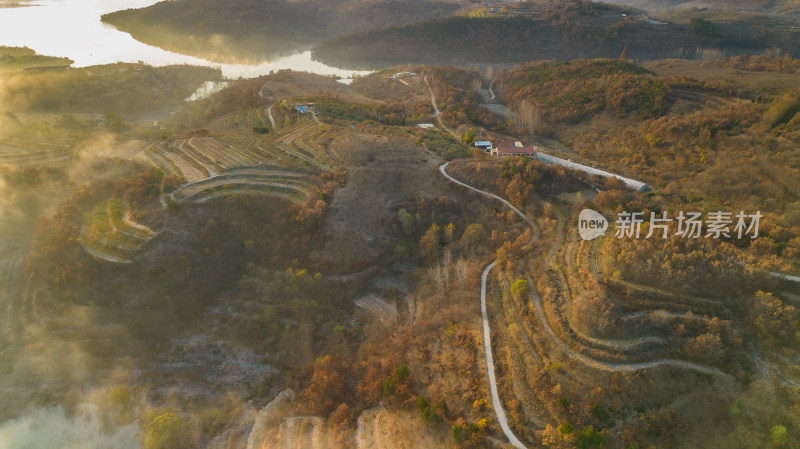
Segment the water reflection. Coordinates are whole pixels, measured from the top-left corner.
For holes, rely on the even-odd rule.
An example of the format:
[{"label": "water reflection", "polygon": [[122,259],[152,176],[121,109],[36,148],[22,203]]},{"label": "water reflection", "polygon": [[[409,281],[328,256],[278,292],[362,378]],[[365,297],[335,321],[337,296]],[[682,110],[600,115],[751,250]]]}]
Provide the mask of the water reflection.
[{"label": "water reflection", "polygon": [[283,69],[289,69],[347,78],[368,73],[368,71],[344,70],[312,60],[310,50],[255,65],[225,64],[214,63],[204,59],[168,51],[139,42],[128,34],[100,21],[100,16],[105,13],[130,8],[139,8],[156,3],[152,0],[40,0],[35,6],[15,8],[0,8],[0,45],[28,47],[43,55],[68,57],[74,61],[76,67],[122,62],[135,62],[140,61],[156,66],[175,64],[186,64],[221,67],[224,76],[229,78],[252,77]]}]

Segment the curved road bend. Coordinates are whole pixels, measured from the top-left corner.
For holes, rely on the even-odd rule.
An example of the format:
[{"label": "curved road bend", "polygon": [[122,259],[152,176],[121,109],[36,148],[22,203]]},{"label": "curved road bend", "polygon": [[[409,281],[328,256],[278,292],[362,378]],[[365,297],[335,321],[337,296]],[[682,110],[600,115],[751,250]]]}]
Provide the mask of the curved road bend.
[{"label": "curved road bend", "polygon": [[484,268],[481,278],[481,309],[483,329],[483,338],[487,369],[490,386],[492,404],[498,421],[503,432],[514,447],[521,449],[527,449],[525,445],[514,435],[508,424],[504,409],[500,400],[495,373],[495,369],[491,345],[491,333],[489,325],[486,301],[486,291],[487,277],[492,268],[496,265],[494,261]]},{"label": "curved road bend", "polygon": [[276,125],[273,117],[271,113],[271,110],[274,105],[274,103],[269,105],[266,109],[266,114],[271,124],[273,130],[275,129]]},{"label": "curved road bend", "polygon": [[[519,449],[527,449],[525,445],[515,436],[509,426],[505,412],[499,397],[492,351],[491,344],[491,332],[489,324],[486,302],[486,293],[487,277],[492,268],[496,265],[494,261],[485,267],[482,273],[481,280],[481,309],[483,332],[484,349],[492,403],[496,418],[503,432],[513,446]],[[534,232],[531,243],[538,237],[538,232],[533,222],[518,209],[504,199],[496,195],[483,191],[459,181],[447,174],[445,170],[448,163],[444,163],[439,168],[442,175],[452,182],[472,190],[485,196],[491,197],[499,201],[508,206],[530,224]]]},{"label": "curved road bend", "polygon": [[424,82],[428,88],[430,93],[431,98],[431,102],[435,112],[434,114],[440,126],[446,131],[451,134],[454,138],[458,138],[454,132],[449,128],[445,125],[441,118],[440,111],[437,106],[434,94],[431,87],[427,81],[427,74],[426,72],[423,78]]}]

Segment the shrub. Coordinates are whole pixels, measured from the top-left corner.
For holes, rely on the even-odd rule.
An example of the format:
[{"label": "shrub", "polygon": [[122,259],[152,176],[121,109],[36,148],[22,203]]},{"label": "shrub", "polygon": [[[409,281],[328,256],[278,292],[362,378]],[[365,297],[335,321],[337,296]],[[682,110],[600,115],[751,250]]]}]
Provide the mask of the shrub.
[{"label": "shrub", "polygon": [[788,440],[787,435],[787,428],[783,426],[779,425],[774,425],[770,430],[770,440],[772,445],[776,447],[782,446],[786,444]]},{"label": "shrub", "polygon": [[600,431],[590,425],[578,430],[578,436],[577,447],[581,449],[600,448],[604,447],[605,437]]},{"label": "shrub", "polygon": [[144,449],[187,449],[191,447],[187,432],[188,426],[180,415],[176,412],[172,410],[165,410],[161,411],[153,410],[148,412],[146,419],[144,435]]},{"label": "shrub", "polygon": [[519,299],[524,298],[528,296],[530,292],[530,286],[528,281],[523,279],[519,279],[513,283],[511,287],[511,291],[515,298]]}]

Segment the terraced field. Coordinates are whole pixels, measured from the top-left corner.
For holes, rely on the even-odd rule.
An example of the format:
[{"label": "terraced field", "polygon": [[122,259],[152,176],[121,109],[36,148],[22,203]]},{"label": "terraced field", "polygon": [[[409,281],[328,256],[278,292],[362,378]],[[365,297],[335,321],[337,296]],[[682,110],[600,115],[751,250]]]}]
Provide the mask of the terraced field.
[{"label": "terraced field", "polygon": [[156,166],[163,169],[167,173],[180,175],[188,182],[196,182],[216,175],[231,168],[255,166],[260,164],[262,159],[257,154],[247,151],[243,151],[222,143],[213,138],[203,137],[193,137],[188,139],[175,139],[150,142],[135,140],[113,145],[99,152],[97,156],[108,158],[119,158],[133,160]]},{"label": "terraced field", "polygon": [[285,154],[291,160],[298,165],[313,169],[331,172],[333,171],[331,163],[320,149],[314,144],[314,139],[319,136],[326,127],[317,125],[312,123],[301,126],[283,136],[277,144],[277,149]]},{"label": "terraced field", "polygon": [[193,155],[202,160],[207,164],[211,164],[224,170],[236,167],[245,166],[251,166],[256,164],[258,160],[258,156],[246,151],[241,151],[233,147],[224,145],[214,139],[205,137],[192,137],[186,143],[186,150],[189,150]]},{"label": "terraced field", "polygon": [[119,198],[113,198],[105,202],[98,203],[92,211],[86,214],[80,240],[87,252],[100,259],[117,263],[130,263],[138,250],[155,237],[158,234],[148,227],[131,220],[130,213]]},{"label": "terraced field", "polygon": [[[327,126],[305,123],[282,134],[276,133],[261,135],[247,133],[232,135],[231,140],[237,141],[235,146],[213,137],[194,137],[182,139],[169,139],[153,142],[135,140],[114,144],[95,153],[98,157],[127,159],[158,167],[168,174],[181,176],[186,182],[168,195],[161,195],[161,208],[166,208],[168,199],[179,202],[202,202],[222,196],[243,193],[258,193],[282,198],[296,202],[303,202],[317,190],[311,175],[315,172],[329,172],[333,170],[328,155],[318,141],[329,131]],[[86,251],[98,258],[111,262],[124,263],[131,262],[140,248],[157,234],[149,228],[131,220],[131,212],[124,207],[119,199],[112,199],[87,213],[81,239]]]},{"label": "terraced field", "polygon": [[28,166],[45,164],[62,163],[70,160],[70,152],[64,148],[57,148],[47,149],[43,148],[34,150],[23,148],[17,146],[5,144],[0,141],[0,166]]},{"label": "terraced field", "polygon": [[191,200],[201,202],[211,198],[227,194],[239,193],[247,191],[269,193],[295,201],[301,201],[310,195],[314,186],[308,178],[307,173],[279,167],[275,167],[267,169],[242,169],[230,171],[196,182],[184,185],[170,194],[171,199],[178,201]]}]

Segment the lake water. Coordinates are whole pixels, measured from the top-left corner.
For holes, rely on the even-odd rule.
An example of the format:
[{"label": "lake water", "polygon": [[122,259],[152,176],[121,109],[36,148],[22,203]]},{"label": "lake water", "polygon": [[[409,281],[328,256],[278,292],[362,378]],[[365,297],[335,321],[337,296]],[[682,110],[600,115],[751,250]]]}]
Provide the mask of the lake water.
[{"label": "lake water", "polygon": [[175,64],[188,64],[217,67],[221,68],[224,76],[231,78],[260,76],[276,70],[287,69],[350,78],[354,75],[363,75],[370,72],[339,69],[312,60],[310,51],[305,51],[263,62],[257,65],[220,64],[195,57],[175,53],[145,44],[134,39],[130,35],[100,21],[100,16],[105,13],[130,8],[138,8],[154,4],[155,0],[42,0],[36,2],[36,6],[13,8],[0,8],[0,45],[13,46],[26,46],[43,55],[67,57],[75,61],[74,66],[79,67],[120,62],[135,62],[140,61],[156,66]]}]

